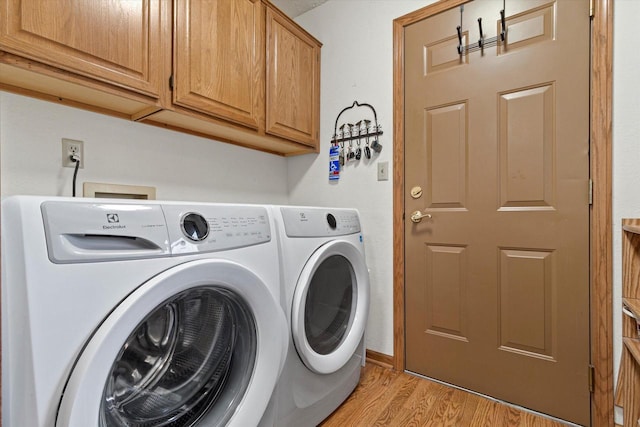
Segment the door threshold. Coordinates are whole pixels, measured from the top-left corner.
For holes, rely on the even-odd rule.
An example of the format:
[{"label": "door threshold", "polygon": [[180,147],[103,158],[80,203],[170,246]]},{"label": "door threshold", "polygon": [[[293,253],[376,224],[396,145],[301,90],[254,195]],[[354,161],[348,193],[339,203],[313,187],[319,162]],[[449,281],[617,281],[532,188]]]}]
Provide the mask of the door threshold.
[{"label": "door threshold", "polygon": [[405,373],[453,388],[476,395],[482,398],[514,408],[520,411],[527,412],[568,426],[577,427],[583,427],[583,426],[539,412],[511,403],[471,390],[447,382],[423,375],[408,370],[404,370]]}]

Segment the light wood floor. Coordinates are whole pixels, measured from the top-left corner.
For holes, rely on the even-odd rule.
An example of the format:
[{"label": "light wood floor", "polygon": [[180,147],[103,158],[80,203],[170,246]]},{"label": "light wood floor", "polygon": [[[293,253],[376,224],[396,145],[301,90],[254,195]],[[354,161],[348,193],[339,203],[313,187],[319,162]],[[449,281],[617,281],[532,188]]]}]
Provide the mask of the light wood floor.
[{"label": "light wood floor", "polygon": [[560,427],[564,424],[542,417],[453,388],[408,374],[394,371],[368,362],[363,371],[359,385],[345,403],[320,425],[324,427],[337,427],[358,426],[362,427],[381,426],[439,426],[466,427],[474,426],[495,427]]}]

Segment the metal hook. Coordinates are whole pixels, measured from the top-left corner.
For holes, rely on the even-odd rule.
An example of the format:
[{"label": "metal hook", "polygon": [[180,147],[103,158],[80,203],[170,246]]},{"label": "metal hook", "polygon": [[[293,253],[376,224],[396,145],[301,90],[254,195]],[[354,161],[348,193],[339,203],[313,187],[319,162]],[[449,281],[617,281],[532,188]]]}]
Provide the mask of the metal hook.
[{"label": "metal hook", "polygon": [[478,47],[482,49],[484,45],[484,37],[482,25],[482,19],[481,16],[478,20],[480,39],[479,37],[478,43]]}]

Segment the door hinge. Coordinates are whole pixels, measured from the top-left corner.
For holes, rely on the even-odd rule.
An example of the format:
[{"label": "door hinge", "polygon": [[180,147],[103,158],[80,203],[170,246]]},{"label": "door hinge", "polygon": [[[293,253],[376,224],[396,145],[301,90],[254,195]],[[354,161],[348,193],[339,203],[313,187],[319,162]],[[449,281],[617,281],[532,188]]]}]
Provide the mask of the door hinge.
[{"label": "door hinge", "polygon": [[588,184],[588,204],[591,205],[593,204],[593,180],[591,179],[589,179]]},{"label": "door hinge", "polygon": [[590,0],[589,11],[589,17],[593,18],[595,14],[595,11],[594,0]]},{"label": "door hinge", "polygon": [[589,385],[589,389],[590,393],[594,393],[595,381],[595,368],[594,366],[590,364],[588,368],[589,370],[588,377]]},{"label": "door hinge", "polygon": [[173,73],[169,78],[169,87],[172,92],[174,88],[173,75]]}]

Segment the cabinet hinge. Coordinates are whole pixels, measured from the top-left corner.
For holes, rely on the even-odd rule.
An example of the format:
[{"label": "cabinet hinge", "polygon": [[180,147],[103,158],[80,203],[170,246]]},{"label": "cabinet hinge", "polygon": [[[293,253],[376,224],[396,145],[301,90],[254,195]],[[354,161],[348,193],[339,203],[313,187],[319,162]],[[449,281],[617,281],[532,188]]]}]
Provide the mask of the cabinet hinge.
[{"label": "cabinet hinge", "polygon": [[588,368],[589,370],[588,377],[589,385],[589,389],[590,393],[594,393],[595,381],[595,368],[594,366],[590,364]]},{"label": "cabinet hinge", "polygon": [[588,204],[591,205],[593,204],[593,180],[591,179],[589,179],[588,184]]},{"label": "cabinet hinge", "polygon": [[595,13],[595,11],[594,0],[590,0],[589,11],[589,15],[592,19],[594,17]]},{"label": "cabinet hinge", "polygon": [[173,76],[172,74],[169,78],[169,87],[172,92],[174,88],[173,80]]}]

